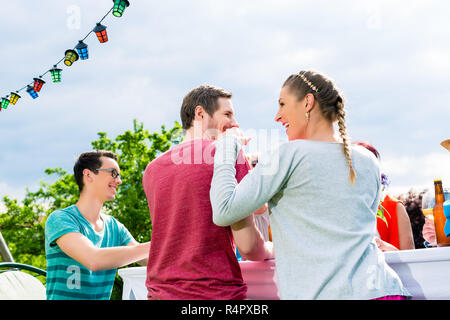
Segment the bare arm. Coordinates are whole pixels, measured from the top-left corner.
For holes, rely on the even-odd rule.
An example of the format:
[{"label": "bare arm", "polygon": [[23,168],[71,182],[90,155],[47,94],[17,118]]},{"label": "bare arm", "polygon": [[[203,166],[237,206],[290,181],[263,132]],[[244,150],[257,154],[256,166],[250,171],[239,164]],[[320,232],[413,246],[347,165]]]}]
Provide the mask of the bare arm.
[{"label": "bare arm", "polygon": [[377,237],[374,237],[375,241],[379,249],[384,252],[391,251],[399,251],[399,249],[398,249],[394,246],[389,243],[384,241]]},{"label": "bare arm", "polygon": [[266,202],[264,205],[260,207],[257,211],[254,212],[254,214],[262,214],[268,209],[268,205]]},{"label": "bare arm", "polygon": [[150,246],[150,242],[139,244],[115,247],[103,248],[96,248],[89,239],[81,234],[76,232],[70,232],[57,239],[56,242],[63,252],[90,270],[95,271],[111,269],[121,267],[146,258],[148,254]]},{"label": "bare arm", "polygon": [[256,261],[274,258],[273,247],[272,242],[265,242],[260,232],[257,228],[253,219],[253,215],[251,215],[231,225],[233,235],[235,242],[240,254],[246,259]]},{"label": "bare arm", "polygon": [[410,250],[415,249],[414,239],[413,236],[410,219],[405,208],[401,203],[397,203],[397,216],[398,224],[399,240],[399,244],[400,250]]},{"label": "bare arm", "polygon": [[[143,259],[135,262],[142,266],[147,266],[148,262],[148,256],[149,252],[147,250],[147,256]],[[137,246],[141,244],[134,239],[133,239],[126,245],[129,246]]]}]

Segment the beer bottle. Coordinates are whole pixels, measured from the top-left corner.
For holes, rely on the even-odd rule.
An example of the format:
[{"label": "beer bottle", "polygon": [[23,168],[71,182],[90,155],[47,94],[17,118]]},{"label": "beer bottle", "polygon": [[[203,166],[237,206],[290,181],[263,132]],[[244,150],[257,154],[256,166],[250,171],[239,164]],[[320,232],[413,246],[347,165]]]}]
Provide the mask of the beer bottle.
[{"label": "beer bottle", "polygon": [[450,246],[450,237],[446,237],[444,230],[446,219],[444,213],[444,209],[443,205],[444,201],[444,195],[443,188],[441,180],[434,180],[435,192],[435,205],[433,209],[433,213],[436,233],[437,245],[439,247]]}]

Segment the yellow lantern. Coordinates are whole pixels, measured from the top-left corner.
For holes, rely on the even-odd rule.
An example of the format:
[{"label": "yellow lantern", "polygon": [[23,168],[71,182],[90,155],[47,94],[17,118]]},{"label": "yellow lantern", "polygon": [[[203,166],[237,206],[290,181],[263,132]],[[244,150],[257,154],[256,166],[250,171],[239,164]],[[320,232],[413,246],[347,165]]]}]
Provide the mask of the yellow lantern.
[{"label": "yellow lantern", "polygon": [[67,50],[66,50],[65,54],[65,58],[64,63],[66,66],[70,66],[76,61],[79,59],[79,56],[77,52],[71,49]]}]

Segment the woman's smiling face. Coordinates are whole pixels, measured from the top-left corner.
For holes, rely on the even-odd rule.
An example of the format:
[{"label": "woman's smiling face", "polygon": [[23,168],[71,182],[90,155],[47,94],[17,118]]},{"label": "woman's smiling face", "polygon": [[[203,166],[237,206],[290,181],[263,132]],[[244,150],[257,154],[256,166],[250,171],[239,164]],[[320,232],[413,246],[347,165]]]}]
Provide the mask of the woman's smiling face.
[{"label": "woman's smiling face", "polygon": [[286,133],[288,137],[289,141],[297,139],[301,139],[305,138],[305,135],[307,122],[305,114],[305,108],[301,107],[306,104],[306,97],[298,102],[297,96],[291,93],[288,86],[284,86],[281,90],[278,103],[279,103],[279,108],[275,118],[275,122],[280,122],[286,129]]}]

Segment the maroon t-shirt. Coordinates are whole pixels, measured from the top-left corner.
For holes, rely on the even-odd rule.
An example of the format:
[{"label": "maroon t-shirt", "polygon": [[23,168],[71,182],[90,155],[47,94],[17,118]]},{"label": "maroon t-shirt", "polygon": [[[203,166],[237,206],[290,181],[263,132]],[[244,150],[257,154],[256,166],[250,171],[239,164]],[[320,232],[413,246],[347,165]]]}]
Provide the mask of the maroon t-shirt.
[{"label": "maroon t-shirt", "polygon": [[[214,142],[210,140],[193,140],[178,145],[151,162],[147,167],[143,176],[143,185],[149,207],[152,224],[152,235],[147,270],[146,285],[149,299],[215,299],[226,300],[246,298],[247,286],[243,281],[240,269],[235,253],[235,247],[230,227],[219,227],[212,222],[212,211],[209,193],[213,174]],[[238,182],[249,172],[249,166],[241,150],[236,165],[236,178]]]}]

